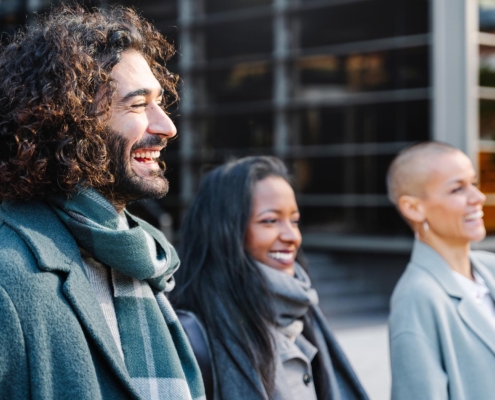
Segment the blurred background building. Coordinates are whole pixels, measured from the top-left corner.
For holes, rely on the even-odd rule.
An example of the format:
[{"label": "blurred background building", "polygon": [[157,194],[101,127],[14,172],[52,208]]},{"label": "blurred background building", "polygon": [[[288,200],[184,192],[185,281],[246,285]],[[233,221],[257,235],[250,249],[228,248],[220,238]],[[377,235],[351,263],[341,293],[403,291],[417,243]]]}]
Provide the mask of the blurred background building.
[{"label": "blurred background building", "polygon": [[[437,139],[452,143],[465,151],[479,169],[481,189],[488,195],[485,221],[490,231],[495,231],[495,0],[143,0],[84,1],[85,5],[107,7],[114,3],[134,6],[156,25],[176,46],[178,52],[168,67],[181,76],[181,103],[173,113],[180,137],[165,150],[171,191],[164,199],[134,205],[134,210],[160,227],[172,238],[203,174],[215,166],[235,157],[258,154],[274,154],[286,161],[292,171],[302,216],[304,246],[314,264],[343,266],[326,271],[322,280],[335,290],[324,291],[339,296],[339,304],[349,294],[348,307],[333,304],[340,311],[364,311],[368,308],[386,310],[390,291],[405,265],[412,242],[411,234],[386,197],[385,174],[390,161],[401,148],[418,141]],[[0,29],[3,43],[8,41],[8,35],[57,3],[49,0],[0,0]],[[483,246],[492,248],[489,238]],[[366,301],[356,294],[366,294]]]},{"label": "blurred background building", "polygon": [[[464,150],[472,159],[479,172],[480,187],[487,195],[485,222],[490,233],[495,232],[495,0],[145,0],[84,1],[85,5],[106,7],[114,3],[134,6],[177,46],[178,53],[169,64],[169,69],[181,75],[181,102],[173,114],[180,136],[165,150],[171,191],[163,200],[140,203],[133,206],[134,211],[158,225],[173,239],[179,228],[181,219],[204,173],[231,158],[259,154],[273,154],[283,159],[292,171],[302,217],[303,245],[309,258],[324,310],[331,320],[343,321],[342,316],[359,315],[363,321],[386,315],[390,293],[407,262],[413,237],[386,197],[385,174],[390,161],[398,151],[409,144],[429,139],[446,141]],[[57,2],[46,0],[0,0],[0,29],[4,43],[14,31]],[[495,251],[495,238],[489,236],[480,246]],[[386,346],[384,329],[380,334],[381,346]],[[369,371],[378,368],[373,361]]]}]

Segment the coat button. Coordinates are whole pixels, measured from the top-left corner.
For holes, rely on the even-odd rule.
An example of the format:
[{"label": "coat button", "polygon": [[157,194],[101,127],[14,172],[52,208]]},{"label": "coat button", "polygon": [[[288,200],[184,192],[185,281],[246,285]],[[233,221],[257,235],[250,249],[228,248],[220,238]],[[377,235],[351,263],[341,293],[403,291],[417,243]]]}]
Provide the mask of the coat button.
[{"label": "coat button", "polygon": [[310,385],[311,379],[310,375],[306,373],[306,374],[303,375],[303,381],[306,386]]}]

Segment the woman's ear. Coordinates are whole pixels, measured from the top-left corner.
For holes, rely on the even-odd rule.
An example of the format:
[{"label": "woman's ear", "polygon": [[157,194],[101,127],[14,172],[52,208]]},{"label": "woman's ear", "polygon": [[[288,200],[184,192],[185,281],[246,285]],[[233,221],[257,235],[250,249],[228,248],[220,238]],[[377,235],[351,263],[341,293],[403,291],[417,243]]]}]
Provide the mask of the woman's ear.
[{"label": "woman's ear", "polygon": [[425,220],[424,209],[421,199],[415,196],[404,195],[399,198],[397,206],[402,215],[408,220],[414,222],[421,223]]}]

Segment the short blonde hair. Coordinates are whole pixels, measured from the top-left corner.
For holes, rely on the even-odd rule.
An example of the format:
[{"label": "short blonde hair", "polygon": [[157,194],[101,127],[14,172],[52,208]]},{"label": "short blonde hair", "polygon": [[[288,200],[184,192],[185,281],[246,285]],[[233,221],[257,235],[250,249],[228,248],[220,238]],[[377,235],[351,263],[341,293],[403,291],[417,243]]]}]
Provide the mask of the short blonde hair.
[{"label": "short blonde hair", "polygon": [[399,198],[404,195],[412,195],[421,196],[423,192],[422,190],[432,164],[428,163],[435,156],[448,153],[460,151],[460,150],[446,143],[434,141],[429,141],[413,145],[402,150],[394,159],[389,167],[386,180],[387,186],[388,197],[393,204],[397,206]]}]

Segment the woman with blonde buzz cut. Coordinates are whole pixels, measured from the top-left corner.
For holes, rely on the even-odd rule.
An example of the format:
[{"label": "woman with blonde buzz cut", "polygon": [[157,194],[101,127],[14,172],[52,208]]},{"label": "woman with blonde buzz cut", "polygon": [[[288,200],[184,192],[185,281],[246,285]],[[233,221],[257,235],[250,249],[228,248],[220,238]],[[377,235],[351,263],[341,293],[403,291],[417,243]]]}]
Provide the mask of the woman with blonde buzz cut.
[{"label": "woman with blonde buzz cut", "polygon": [[392,400],[495,399],[495,387],[495,257],[492,253],[470,250],[471,242],[482,240],[486,234],[482,216],[485,197],[476,186],[476,173],[469,158],[459,150],[444,143],[425,142],[403,150],[391,164],[387,178],[389,197],[415,233],[415,240],[410,262],[395,289],[391,300],[390,337],[392,376]]}]

